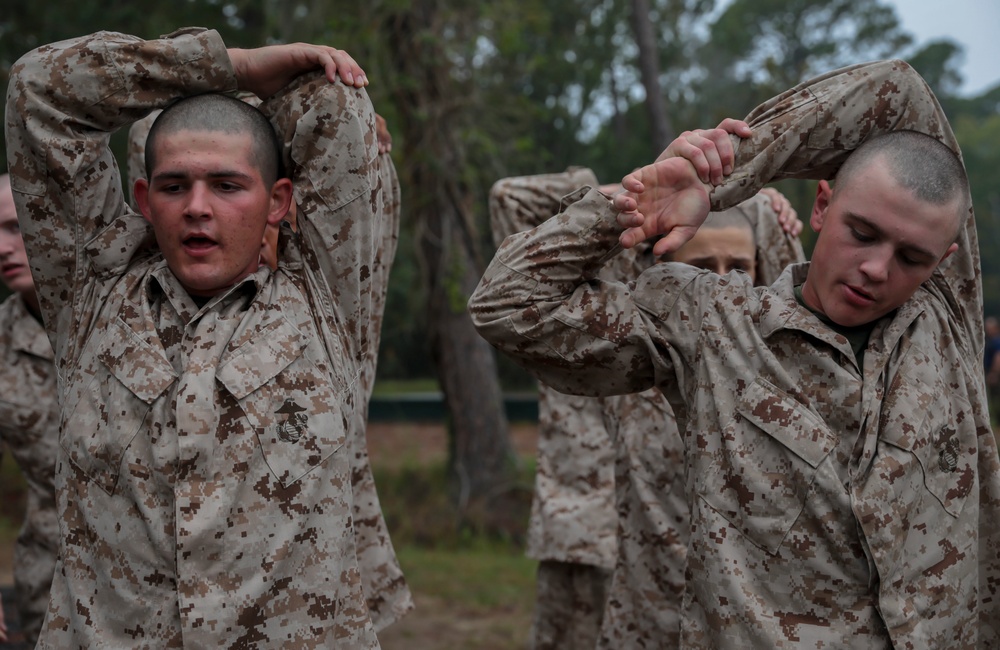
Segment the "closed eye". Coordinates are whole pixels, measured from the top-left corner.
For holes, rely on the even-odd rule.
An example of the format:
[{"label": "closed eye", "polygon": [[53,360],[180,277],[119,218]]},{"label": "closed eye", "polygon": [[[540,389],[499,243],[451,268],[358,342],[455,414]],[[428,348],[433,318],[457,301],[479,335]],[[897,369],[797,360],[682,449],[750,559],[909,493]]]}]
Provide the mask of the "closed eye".
[{"label": "closed eye", "polygon": [[850,228],[850,231],[853,237],[858,241],[864,243],[868,243],[873,242],[875,238],[854,228]]}]

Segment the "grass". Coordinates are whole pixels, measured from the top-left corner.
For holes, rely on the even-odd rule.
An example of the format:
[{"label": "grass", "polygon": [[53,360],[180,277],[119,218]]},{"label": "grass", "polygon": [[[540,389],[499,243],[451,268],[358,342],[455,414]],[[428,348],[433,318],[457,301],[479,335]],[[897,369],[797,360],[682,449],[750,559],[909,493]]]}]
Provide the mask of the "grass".
[{"label": "grass", "polygon": [[446,606],[466,610],[514,610],[527,606],[528,611],[534,597],[536,562],[525,557],[522,550],[513,551],[510,547],[487,544],[481,544],[458,550],[409,546],[397,547],[398,556],[408,583],[414,592],[433,596]]}]

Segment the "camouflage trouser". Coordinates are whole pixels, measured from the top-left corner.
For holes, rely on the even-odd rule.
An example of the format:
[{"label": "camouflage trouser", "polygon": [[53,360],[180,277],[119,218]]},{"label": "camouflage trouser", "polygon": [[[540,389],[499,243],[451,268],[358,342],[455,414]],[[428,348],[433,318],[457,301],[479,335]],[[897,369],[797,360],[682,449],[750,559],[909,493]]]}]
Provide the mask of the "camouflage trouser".
[{"label": "camouflage trouser", "polygon": [[594,648],[598,639],[611,572],[601,568],[589,565],[551,561],[540,561],[537,574],[537,596],[529,646],[530,650],[577,650]]},{"label": "camouflage trouser", "polygon": [[50,588],[56,561],[55,551],[46,547],[35,539],[23,539],[19,538],[15,546],[14,561],[14,579],[18,613],[20,618],[20,624],[29,647],[34,647],[38,639],[50,599]]}]

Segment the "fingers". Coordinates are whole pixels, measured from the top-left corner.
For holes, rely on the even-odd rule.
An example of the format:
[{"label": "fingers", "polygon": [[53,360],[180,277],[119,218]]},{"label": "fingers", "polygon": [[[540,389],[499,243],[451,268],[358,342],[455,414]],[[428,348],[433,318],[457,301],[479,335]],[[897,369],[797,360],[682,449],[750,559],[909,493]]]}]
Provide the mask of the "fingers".
[{"label": "fingers", "polygon": [[351,56],[347,52],[333,48],[326,48],[332,61],[332,66],[326,66],[327,78],[331,81],[335,80],[335,74],[339,74],[340,78],[348,85],[352,85],[357,88],[361,88],[367,86],[369,82],[363,70]]},{"label": "fingers", "polygon": [[634,212],[637,208],[637,201],[635,197],[626,192],[623,192],[616,195],[612,198],[612,202],[615,209],[622,213]]},{"label": "fingers", "polygon": [[731,118],[726,118],[716,127],[725,131],[731,134],[736,135],[742,138],[747,138],[752,135],[752,131],[747,123],[744,121]]},{"label": "fingers", "polygon": [[359,88],[366,86],[368,81],[364,71],[348,53],[328,46],[295,43],[286,45],[268,46],[247,50],[232,47],[228,50],[239,88],[252,92],[263,100],[282,88],[300,74],[311,70],[322,69],[327,79],[333,83],[339,77],[345,84]]},{"label": "fingers", "polygon": [[678,136],[657,159],[657,162],[670,157],[683,157],[692,163],[701,182],[717,185],[721,184],[725,176],[732,172],[735,154],[730,137],[730,132],[721,128],[714,129],[687,131]]},{"label": "fingers", "polygon": [[639,227],[635,227],[633,228],[629,228],[622,232],[619,238],[619,242],[623,248],[628,249],[632,248],[646,239],[646,233]]},{"label": "fingers", "polygon": [[681,227],[677,227],[672,229],[656,242],[653,247],[653,254],[658,256],[675,252],[691,239],[697,231],[697,228]]},{"label": "fingers", "polygon": [[376,136],[379,153],[382,154],[391,152],[392,148],[392,138],[384,118],[380,115],[376,113],[375,117],[376,129]]},{"label": "fingers", "polygon": [[760,191],[769,198],[773,210],[777,216],[779,224],[785,232],[793,236],[798,236],[803,229],[803,225],[791,203],[787,198],[776,189],[767,187]]}]

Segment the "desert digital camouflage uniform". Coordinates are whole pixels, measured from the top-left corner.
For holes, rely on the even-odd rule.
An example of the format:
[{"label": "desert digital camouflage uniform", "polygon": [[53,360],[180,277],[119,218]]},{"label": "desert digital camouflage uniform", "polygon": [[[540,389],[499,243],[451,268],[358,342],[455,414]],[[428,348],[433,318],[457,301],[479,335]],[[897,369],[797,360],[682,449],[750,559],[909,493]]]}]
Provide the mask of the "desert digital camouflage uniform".
[{"label": "desert digital camouflage uniform", "polygon": [[[690,514],[684,477],[684,444],[671,406],[657,387],[638,393],[602,398],[605,427],[614,443],[616,508],[618,515],[618,555],[605,608],[598,648],[613,650],[626,648],[669,649],[678,647],[680,634],[680,612],[685,583],[685,570]],[[757,248],[757,286],[772,283],[787,265],[804,261],[800,240],[783,231],[769,197],[758,195],[730,209],[746,216],[752,227]],[[634,278],[651,264],[647,261],[622,279]]]},{"label": "desert digital camouflage uniform", "polygon": [[[528,540],[528,556],[540,560],[531,645],[540,648],[594,647],[599,631],[607,648],[634,647],[631,642],[663,642],[663,634],[678,628],[677,610],[683,585],[683,540],[674,529],[687,527],[683,481],[661,481],[665,502],[661,508],[654,499],[629,515],[633,493],[627,467],[650,449],[663,449],[666,459],[681,461],[682,447],[671,410],[658,389],[607,399],[568,395],[541,384],[539,388],[539,435],[536,478]],[[494,185],[489,196],[493,238],[498,244],[511,234],[534,228],[584,195],[576,189],[599,184],[590,169],[572,168],[565,172],[503,179]],[[799,240],[784,235],[769,199],[760,194],[731,209],[744,215],[761,245],[758,261],[762,277],[775,278],[788,264],[804,260]],[[619,254],[602,269],[601,278],[622,281],[633,279],[655,262],[651,247],[644,244]],[[640,576],[634,563],[649,552],[670,566],[645,561],[648,572]],[[653,575],[671,575],[671,583],[647,588]],[[663,549],[652,535],[658,533],[676,540]],[[624,534],[629,548],[622,548],[615,536]],[[619,445],[612,445],[611,426],[619,435]],[[633,518],[621,532],[620,518]],[[641,473],[636,476],[647,484],[651,476]],[[609,593],[609,571],[616,573]],[[640,524],[633,534],[628,531],[632,523]],[[680,500],[671,499],[671,487]],[[672,479],[677,469],[667,471]]]},{"label": "desert digital camouflage uniform", "polygon": [[[379,501],[370,467],[366,439],[368,403],[373,390],[382,322],[388,289],[388,280],[398,243],[401,196],[397,173],[389,153],[378,155],[380,165],[379,170],[382,188],[383,220],[379,242],[372,267],[372,304],[369,322],[369,344],[366,351],[361,380],[365,406],[354,410],[354,416],[357,421],[350,431],[358,437],[352,442],[354,506],[354,519],[359,566],[368,609],[377,632],[397,621],[413,609],[413,602],[394,551]],[[145,142],[153,122],[161,111],[155,111],[133,123],[129,130],[127,165],[129,180],[128,187],[132,189],[135,179],[145,177]],[[259,106],[259,100],[254,96],[242,96],[243,101]],[[317,144],[321,146],[334,142],[328,139]]]},{"label": "desert digital camouflage uniform", "polygon": [[24,521],[15,543],[13,572],[17,610],[27,643],[33,646],[37,640],[49,602],[49,592],[57,555],[59,529],[55,498],[54,476],[58,444],[59,411],[57,396],[57,382],[51,347],[43,327],[31,314],[19,294],[12,294],[0,306],[0,438],[8,447],[26,479],[27,489]]},{"label": "desert digital camouflage uniform", "polygon": [[64,426],[56,477],[63,541],[41,647],[378,647],[358,568],[352,483],[357,408],[364,407],[363,373],[370,340],[372,269],[382,226],[382,196],[372,108],[365,91],[327,82],[320,73],[305,75],[261,105],[277,131],[294,185],[298,232],[282,228],[275,273],[265,266],[199,308],[174,277],[153,244],[151,228],[126,206],[108,141],[110,133],[180,95],[235,90],[236,80],[224,45],[215,31],[188,30],[154,42],[107,32],[40,47],[13,66],[7,110],[7,138],[13,188],[33,273],[60,374]]},{"label": "desert digital camouflage uniform", "polygon": [[[564,394],[539,384],[539,423],[535,481],[526,550],[527,556],[538,561],[536,601],[529,646],[538,650],[593,648],[597,640],[610,574],[615,562],[617,517],[614,508],[614,451],[603,423],[602,408],[599,399]],[[579,187],[599,185],[591,169],[571,168],[567,172],[501,179],[490,191],[491,234],[498,245],[509,235],[533,228],[561,210],[563,197]]]},{"label": "desert digital camouflage uniform", "polygon": [[[534,231],[510,238],[495,257],[469,305],[482,334],[554,387],[581,394],[622,393],[660,386],[684,427],[686,481],[692,515],[681,633],[683,647],[991,648],[1000,645],[1000,464],[983,397],[981,286],[975,223],[971,212],[957,239],[959,247],[901,308],[876,323],[861,368],[846,338],[827,327],[795,300],[793,288],[804,281],[807,265],[790,266],[770,288],[754,288],[736,273],[722,278],[674,264],[660,264],[645,272],[633,286],[592,280],[619,246],[615,209],[605,196],[593,191]],[[710,196],[715,209],[731,206],[776,177],[830,178],[851,150],[868,137],[891,130],[921,130],[959,150],[943,113],[925,82],[903,61],[889,61],[851,67],[816,78],[762,105],[747,118],[755,134],[737,144],[736,171]]]}]

